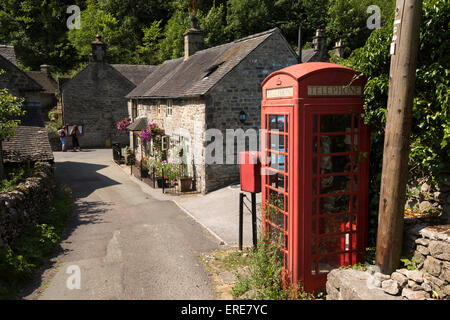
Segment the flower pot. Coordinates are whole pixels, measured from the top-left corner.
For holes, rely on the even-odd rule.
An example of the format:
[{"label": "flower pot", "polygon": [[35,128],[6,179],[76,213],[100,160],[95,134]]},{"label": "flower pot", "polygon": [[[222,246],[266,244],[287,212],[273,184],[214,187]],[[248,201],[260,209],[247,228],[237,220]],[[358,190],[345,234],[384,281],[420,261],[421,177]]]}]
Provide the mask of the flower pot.
[{"label": "flower pot", "polygon": [[125,154],[125,162],[127,165],[131,165],[135,163],[135,161],[134,154]]},{"label": "flower pot", "polygon": [[191,190],[192,188],[192,181],[193,181],[192,177],[180,177],[182,178],[178,178],[178,187],[180,192],[186,192]]},{"label": "flower pot", "polygon": [[141,178],[147,178],[149,177],[149,173],[148,169],[142,169],[141,172]]},{"label": "flower pot", "polygon": [[168,185],[166,181],[164,180],[166,179],[161,178],[157,178],[157,187],[159,188],[163,188],[164,185],[164,188],[168,188]]}]

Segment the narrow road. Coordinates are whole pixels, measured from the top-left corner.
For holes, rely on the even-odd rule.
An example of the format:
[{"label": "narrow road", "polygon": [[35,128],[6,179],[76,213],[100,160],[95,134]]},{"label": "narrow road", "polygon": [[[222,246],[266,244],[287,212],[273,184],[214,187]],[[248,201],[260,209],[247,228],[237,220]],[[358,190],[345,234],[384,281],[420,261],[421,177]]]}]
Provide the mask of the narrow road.
[{"label": "narrow road", "polygon": [[[218,241],[170,201],[159,201],[146,194],[119,168],[111,162],[112,154],[111,150],[85,150],[81,152],[55,152],[57,181],[68,185],[72,189],[75,200],[75,213],[70,222],[68,233],[61,244],[63,251],[54,260],[53,268],[45,272],[40,289],[28,294],[24,299],[145,299],[166,300],[189,299],[214,299],[213,285],[205,269],[199,262],[200,253],[216,249],[218,245]],[[77,270],[80,270],[80,289],[68,289],[77,285]]]}]

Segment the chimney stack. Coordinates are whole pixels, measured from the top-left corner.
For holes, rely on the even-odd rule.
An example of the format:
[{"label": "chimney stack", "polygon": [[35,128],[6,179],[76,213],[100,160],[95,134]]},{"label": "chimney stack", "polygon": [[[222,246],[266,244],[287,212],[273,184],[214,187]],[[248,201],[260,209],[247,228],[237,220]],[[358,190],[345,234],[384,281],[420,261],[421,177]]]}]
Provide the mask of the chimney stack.
[{"label": "chimney stack", "polygon": [[314,51],[322,53],[326,51],[326,42],[325,31],[322,29],[317,29],[316,31],[316,35],[313,39]]},{"label": "chimney stack", "polygon": [[40,66],[40,70],[41,72],[47,74],[45,75],[50,75],[51,70],[51,66],[46,64],[44,64]]},{"label": "chimney stack", "polygon": [[205,48],[204,37],[203,32],[197,28],[197,20],[195,14],[190,14],[191,24],[191,28],[187,30],[184,34],[184,48],[185,56],[184,61],[188,60],[190,56],[192,56],[196,52],[201,50]]},{"label": "chimney stack", "polygon": [[340,58],[344,58],[344,47],[342,43],[342,42],[341,38],[339,41],[335,43],[334,52],[336,56]]},{"label": "chimney stack", "polygon": [[90,61],[93,62],[105,62],[106,60],[106,44],[102,42],[102,40],[101,35],[97,35],[96,38],[97,40],[91,43],[92,51],[92,53],[90,57]]}]

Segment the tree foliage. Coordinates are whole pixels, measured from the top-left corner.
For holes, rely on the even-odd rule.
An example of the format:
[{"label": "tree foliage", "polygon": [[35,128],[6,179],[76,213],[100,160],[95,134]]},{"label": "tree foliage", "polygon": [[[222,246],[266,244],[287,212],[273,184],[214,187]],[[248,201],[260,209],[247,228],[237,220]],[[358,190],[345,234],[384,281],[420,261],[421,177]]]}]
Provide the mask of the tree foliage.
[{"label": "tree foliage", "polygon": [[381,11],[381,24],[383,27],[393,14],[395,9],[395,0],[330,0],[329,4],[326,29],[328,35],[331,42],[330,45],[333,45],[335,41],[342,39],[346,48],[348,54],[353,50],[360,47],[367,39],[373,30],[368,29],[367,22],[372,13],[368,11],[369,6],[374,5],[378,6]]},{"label": "tree foliage", "polygon": [[[2,145],[2,141],[15,135],[15,129],[20,123],[19,117],[24,115],[25,112],[22,109],[23,99],[14,96],[9,93],[8,89],[0,89],[0,179],[3,179],[4,173],[3,166]],[[0,69],[0,75],[4,72]]]},{"label": "tree foliage", "polygon": [[67,30],[66,21],[69,15],[66,13],[67,7],[74,4],[83,7],[84,1],[78,0],[23,0],[19,1],[13,0],[2,0],[0,3],[0,44],[7,44],[15,46],[18,59],[22,66],[29,69],[39,69],[40,64],[51,64],[62,70],[68,70],[74,67],[78,61],[73,58],[76,56],[76,49],[69,42],[67,38]]},{"label": "tree foliage", "polygon": [[15,131],[16,127],[20,124],[20,120],[17,118],[25,114],[22,109],[22,105],[23,99],[11,95],[7,89],[0,89],[0,142],[6,139],[15,135]]},{"label": "tree foliage", "polygon": [[[3,0],[0,4],[0,44],[15,45],[19,62],[24,69],[39,69],[40,64],[52,64],[59,73],[69,75],[87,63],[91,51],[90,44],[94,39],[99,32],[108,46],[108,62],[113,63],[144,64],[156,64],[168,59],[176,58],[183,55],[183,34],[189,26],[189,8],[192,2],[188,0],[59,0]],[[327,23],[327,10],[330,0],[197,0],[199,26],[204,33],[207,47],[215,46],[276,27],[280,28],[293,47],[297,46],[298,27],[302,25],[303,35],[310,42],[317,28],[324,28]],[[71,5],[78,5],[81,10],[81,29],[68,30],[66,22],[70,15],[66,9]]]},{"label": "tree foliage", "polygon": [[[410,176],[411,180],[442,178],[450,173],[450,106],[449,102],[450,92],[450,32],[448,27],[450,22],[450,7],[441,0],[423,0],[423,19],[420,31],[420,43],[416,76],[414,105],[413,103],[410,162]],[[338,62],[362,72],[368,79],[364,94],[365,100],[365,110],[364,119],[371,127],[372,134],[371,153],[371,205],[372,219],[374,219],[378,210],[378,194],[380,186],[384,140],[384,133],[389,86],[390,56],[390,44],[392,40],[393,28],[393,18],[382,29],[373,31],[363,48],[354,51],[349,58]]]}]

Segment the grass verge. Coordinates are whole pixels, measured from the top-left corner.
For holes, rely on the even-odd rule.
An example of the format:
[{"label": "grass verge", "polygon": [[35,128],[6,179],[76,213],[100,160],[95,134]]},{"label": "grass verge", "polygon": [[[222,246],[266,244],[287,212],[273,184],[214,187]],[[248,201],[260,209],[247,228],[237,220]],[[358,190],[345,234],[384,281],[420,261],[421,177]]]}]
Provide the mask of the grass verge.
[{"label": "grass verge", "polygon": [[66,187],[60,187],[56,189],[54,199],[49,208],[39,219],[37,223],[27,226],[18,239],[13,244],[0,247],[0,299],[14,299],[20,290],[31,278],[35,270],[45,262],[47,258],[55,249],[60,240],[68,219],[73,214],[73,204],[71,191]]},{"label": "grass verge", "polygon": [[303,300],[319,299],[323,297],[323,293],[311,294],[304,292],[300,284],[290,284],[287,280],[283,281],[283,267],[281,261],[278,247],[270,242],[259,240],[257,249],[247,248],[242,251],[235,249],[221,250],[217,250],[212,253],[203,255],[201,261],[212,276],[215,284],[215,289],[218,299],[227,300]]}]

